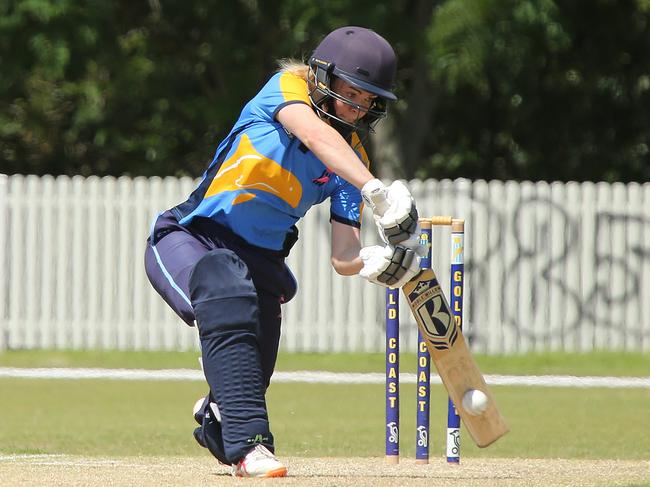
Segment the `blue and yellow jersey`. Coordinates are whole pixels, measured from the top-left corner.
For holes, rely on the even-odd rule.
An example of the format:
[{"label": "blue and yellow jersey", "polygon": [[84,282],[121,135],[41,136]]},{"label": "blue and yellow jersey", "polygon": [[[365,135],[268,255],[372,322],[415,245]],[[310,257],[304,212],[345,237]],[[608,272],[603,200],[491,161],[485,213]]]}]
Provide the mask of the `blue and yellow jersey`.
[{"label": "blue and yellow jersey", "polygon": [[[282,72],[273,76],[253,99],[245,105],[238,120],[229,134],[218,147],[213,160],[203,176],[201,183],[185,202],[172,210],[182,225],[187,225],[197,216],[208,217],[228,228],[251,244],[274,250],[281,250],[286,235],[290,229],[312,206],[330,198],[331,219],[346,224],[359,227],[362,204],[360,190],[332,172],[295,137],[291,136],[275,118],[280,109],[292,103],[303,103],[310,105],[306,80],[287,72]],[[357,135],[352,134],[351,144],[362,161],[368,166],[368,158]]]}]

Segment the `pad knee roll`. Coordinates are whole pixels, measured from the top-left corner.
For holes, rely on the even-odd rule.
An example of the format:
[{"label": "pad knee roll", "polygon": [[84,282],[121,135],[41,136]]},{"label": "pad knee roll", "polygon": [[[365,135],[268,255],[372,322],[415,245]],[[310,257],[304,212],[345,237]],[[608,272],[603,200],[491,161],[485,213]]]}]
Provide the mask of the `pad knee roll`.
[{"label": "pad knee roll", "polygon": [[242,330],[257,333],[259,314],[257,294],[248,269],[246,265],[233,251],[226,249],[216,249],[204,255],[195,265],[189,277],[190,298],[197,318],[197,323],[201,337],[206,337],[223,332]]}]

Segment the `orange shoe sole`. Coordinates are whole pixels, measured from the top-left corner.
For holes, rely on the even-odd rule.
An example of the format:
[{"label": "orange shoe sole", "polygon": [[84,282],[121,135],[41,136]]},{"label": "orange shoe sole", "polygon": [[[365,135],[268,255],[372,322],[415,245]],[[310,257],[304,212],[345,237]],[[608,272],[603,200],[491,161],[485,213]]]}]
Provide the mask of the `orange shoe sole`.
[{"label": "orange shoe sole", "polygon": [[287,468],[285,467],[281,467],[270,471],[266,473],[264,477],[268,478],[279,477],[283,477],[287,476]]}]

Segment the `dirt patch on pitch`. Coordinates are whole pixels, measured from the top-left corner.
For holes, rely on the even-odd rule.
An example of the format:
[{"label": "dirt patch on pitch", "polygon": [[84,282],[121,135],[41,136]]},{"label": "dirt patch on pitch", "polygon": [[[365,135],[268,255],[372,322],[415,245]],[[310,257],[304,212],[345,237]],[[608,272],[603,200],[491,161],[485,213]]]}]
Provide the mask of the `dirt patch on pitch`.
[{"label": "dirt patch on pitch", "polygon": [[[289,486],[352,486],[356,487],[411,486],[451,486],[455,487],[490,486],[500,487],[541,486],[595,486],[640,485],[650,483],[650,461],[578,460],[544,459],[464,459],[461,466],[450,466],[442,459],[435,459],[427,466],[415,465],[413,460],[405,460],[397,466],[386,465],[382,459],[362,458],[283,458],[289,469],[290,476],[285,479],[258,480],[254,483],[264,485],[271,483]],[[17,486],[201,486],[240,485],[250,480],[230,478],[228,468],[220,466],[209,458],[152,458],[148,457],[126,458],[95,458],[61,455],[0,455],[0,485]]]}]

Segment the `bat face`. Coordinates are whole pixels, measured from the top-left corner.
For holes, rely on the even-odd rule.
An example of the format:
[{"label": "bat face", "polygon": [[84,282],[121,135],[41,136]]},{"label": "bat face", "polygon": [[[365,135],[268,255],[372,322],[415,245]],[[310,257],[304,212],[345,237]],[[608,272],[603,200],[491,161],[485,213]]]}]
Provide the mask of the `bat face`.
[{"label": "bat face", "polygon": [[[508,429],[497,407],[493,397],[466,343],[458,323],[454,318],[433,270],[427,269],[403,286],[402,290],[407,300],[428,349],[433,362],[458,412],[475,442],[480,447],[488,446],[506,433]],[[478,416],[466,411],[462,404],[463,395],[469,390],[480,390],[488,397],[488,408]]]}]

